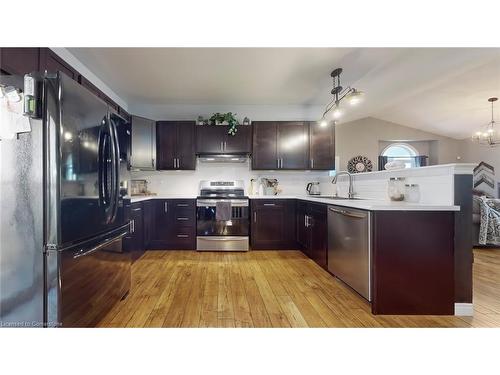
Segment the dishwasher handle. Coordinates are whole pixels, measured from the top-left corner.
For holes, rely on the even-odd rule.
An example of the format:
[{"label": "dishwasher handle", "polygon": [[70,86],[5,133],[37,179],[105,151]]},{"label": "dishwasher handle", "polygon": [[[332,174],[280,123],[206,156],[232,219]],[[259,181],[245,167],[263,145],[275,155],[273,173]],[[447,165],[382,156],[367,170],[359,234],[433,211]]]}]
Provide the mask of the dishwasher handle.
[{"label": "dishwasher handle", "polygon": [[351,212],[346,210],[338,209],[331,207],[329,207],[329,210],[333,212],[338,213],[342,215],[350,217],[355,218],[363,219],[367,217],[367,214],[359,214]]}]

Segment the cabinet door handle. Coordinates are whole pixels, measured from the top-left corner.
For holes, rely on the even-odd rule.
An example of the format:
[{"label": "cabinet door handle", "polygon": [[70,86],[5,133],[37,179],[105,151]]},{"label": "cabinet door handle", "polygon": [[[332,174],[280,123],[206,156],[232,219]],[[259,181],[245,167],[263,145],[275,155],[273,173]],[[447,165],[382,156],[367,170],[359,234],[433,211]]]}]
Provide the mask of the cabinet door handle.
[{"label": "cabinet door handle", "polygon": [[132,211],[140,211],[143,209],[141,208],[136,208],[132,209]]},{"label": "cabinet door handle", "polygon": [[258,222],[257,221],[257,214],[258,213],[254,212],[254,223]]},{"label": "cabinet door handle", "polygon": [[177,207],[188,207],[188,204],[180,203],[179,204],[178,202]]},{"label": "cabinet door handle", "polygon": [[223,142],[222,140],[220,143],[220,150],[223,151],[224,151]]},{"label": "cabinet door handle", "polygon": [[277,158],[277,167],[279,170],[280,166],[280,160],[281,159]]},{"label": "cabinet door handle", "polygon": [[152,163],[152,166],[154,169],[155,165],[155,159],[153,158],[151,159]]},{"label": "cabinet door handle", "polygon": [[275,204],[273,203],[265,203],[262,205],[267,206],[275,206]]},{"label": "cabinet door handle", "polygon": [[304,225],[307,229],[308,225],[308,216],[306,215],[304,215]]},{"label": "cabinet door handle", "polygon": [[310,161],[311,169],[314,169],[314,159],[311,158]]},{"label": "cabinet door handle", "polygon": [[185,238],[189,237],[189,235],[183,234],[178,234],[177,237],[180,238]]},{"label": "cabinet door handle", "polygon": [[167,213],[168,211],[168,202],[164,202],[164,212]]},{"label": "cabinet door handle", "polygon": [[176,166],[176,158],[173,158],[173,167],[175,170]]},{"label": "cabinet door handle", "polygon": [[131,220],[130,225],[130,233],[135,233],[135,220],[133,220],[135,219]]},{"label": "cabinet door handle", "polygon": [[227,148],[227,143],[228,142],[224,141],[224,152]]},{"label": "cabinet door handle", "polygon": [[190,219],[186,217],[178,217],[177,220],[180,221],[187,221]]},{"label": "cabinet door handle", "polygon": [[280,167],[282,170],[283,166],[283,160],[281,157],[280,161],[281,159]]}]

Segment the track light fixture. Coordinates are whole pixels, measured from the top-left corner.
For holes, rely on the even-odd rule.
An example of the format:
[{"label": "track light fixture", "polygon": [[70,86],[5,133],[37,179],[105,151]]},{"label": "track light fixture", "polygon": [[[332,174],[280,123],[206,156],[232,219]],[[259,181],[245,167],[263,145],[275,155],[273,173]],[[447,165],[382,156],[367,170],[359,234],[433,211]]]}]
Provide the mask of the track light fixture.
[{"label": "track light fixture", "polygon": [[333,98],[327,105],[320,121],[321,126],[326,126],[327,122],[327,115],[331,112],[331,116],[334,120],[338,120],[343,114],[343,109],[340,105],[343,100],[346,99],[346,102],[353,106],[357,104],[362,101],[364,94],[363,92],[349,86],[345,88],[342,87],[340,77],[343,71],[343,68],[337,68],[332,71],[330,75],[333,80],[333,87],[331,91]]}]

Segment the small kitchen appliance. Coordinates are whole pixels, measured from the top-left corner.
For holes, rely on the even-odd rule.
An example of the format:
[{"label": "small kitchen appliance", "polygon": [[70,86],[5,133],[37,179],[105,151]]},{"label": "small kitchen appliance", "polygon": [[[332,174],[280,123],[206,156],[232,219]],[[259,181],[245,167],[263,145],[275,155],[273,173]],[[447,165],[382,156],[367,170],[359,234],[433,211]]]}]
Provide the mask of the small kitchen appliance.
[{"label": "small kitchen appliance", "polygon": [[320,195],[320,183],[318,182],[309,182],[306,187],[306,189],[309,195]]},{"label": "small kitchen appliance", "polygon": [[197,251],[249,251],[249,220],[250,216],[248,196],[244,196],[244,183],[242,180],[228,181],[213,181],[205,180],[200,182],[200,194],[197,198],[196,208],[197,216]]}]

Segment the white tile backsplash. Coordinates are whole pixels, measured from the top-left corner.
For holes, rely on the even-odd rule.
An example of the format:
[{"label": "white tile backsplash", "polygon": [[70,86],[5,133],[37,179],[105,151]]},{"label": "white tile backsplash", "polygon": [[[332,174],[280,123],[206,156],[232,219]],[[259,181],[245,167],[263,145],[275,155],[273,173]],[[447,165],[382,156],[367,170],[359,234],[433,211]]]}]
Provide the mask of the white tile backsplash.
[{"label": "white tile backsplash", "polygon": [[323,194],[328,193],[331,178],[327,171],[257,171],[251,170],[250,159],[244,163],[205,163],[197,161],[197,166],[195,171],[131,171],[131,179],[147,179],[149,190],[160,195],[183,194],[196,196],[199,192],[199,182],[202,180],[243,180],[245,183],[245,193],[249,195],[250,179],[262,177],[275,178],[279,181],[279,186],[282,190],[282,195],[306,195],[305,188],[308,182],[315,181],[319,181]]},{"label": "white tile backsplash", "polygon": [[[348,190],[348,181],[347,176],[341,176],[338,183],[333,185],[328,171],[255,171],[251,170],[250,160],[244,163],[205,163],[197,161],[197,167],[195,171],[151,171],[131,172],[132,179],[147,179],[149,190],[160,195],[189,195],[196,196],[199,192],[199,181],[204,180],[243,180],[245,184],[245,193],[250,194],[250,180],[261,177],[276,178],[282,191],[280,195],[297,196],[307,195],[305,188],[308,182],[319,181],[322,195],[332,195],[347,196]],[[446,165],[409,169],[405,170],[376,172],[353,175],[353,185],[356,196],[362,198],[382,200],[389,200],[387,193],[387,186],[389,178],[393,176],[405,177],[407,183],[419,184],[421,198],[419,203],[434,205],[454,205],[454,174],[472,174],[472,169],[465,164]]]}]

